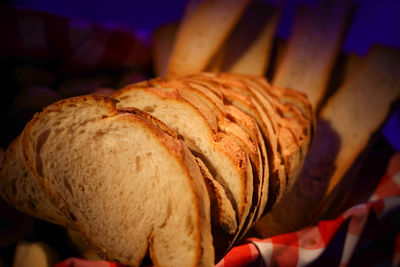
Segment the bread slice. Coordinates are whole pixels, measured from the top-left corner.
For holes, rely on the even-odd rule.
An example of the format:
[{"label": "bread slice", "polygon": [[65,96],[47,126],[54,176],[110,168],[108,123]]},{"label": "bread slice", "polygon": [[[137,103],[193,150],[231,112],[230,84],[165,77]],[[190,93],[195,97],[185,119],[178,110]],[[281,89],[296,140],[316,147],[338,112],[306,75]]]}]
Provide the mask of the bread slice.
[{"label": "bread slice", "polygon": [[150,113],[164,122],[184,138],[193,152],[202,159],[214,178],[223,186],[237,214],[238,220],[238,228],[242,227],[249,211],[253,189],[252,176],[248,156],[232,138],[225,134],[217,131],[216,118],[206,107],[201,108],[201,103],[193,104],[196,100],[192,98],[187,100],[188,95],[180,95],[176,89],[170,88],[150,88],[143,86],[132,85],[126,87],[115,94],[115,98],[119,100],[118,107],[133,107],[138,108]]},{"label": "bread slice", "polygon": [[[192,92],[198,98],[213,112],[216,114],[218,122],[218,129],[222,131],[233,138],[239,145],[249,156],[253,171],[253,194],[252,203],[246,223],[241,231],[244,232],[251,226],[261,200],[261,193],[263,190],[262,186],[264,185],[264,166],[262,160],[261,152],[258,138],[254,138],[256,129],[249,127],[245,127],[246,123],[239,124],[235,122],[234,117],[235,115],[228,114],[222,99],[215,96],[212,92],[221,90],[219,89],[222,85],[217,82],[211,83],[212,82],[207,83],[207,78],[201,77],[203,75],[197,75],[196,79],[187,82],[184,77],[174,84],[178,88],[179,91],[183,90]],[[254,121],[250,116],[245,119]],[[236,238],[240,238],[239,234]],[[253,132],[249,134],[250,130]]]},{"label": "bread slice", "polygon": [[203,178],[194,157],[176,135],[172,135],[157,123],[139,115],[117,110],[115,100],[104,96],[93,95],[73,98],[58,102],[48,107],[34,117],[32,121],[25,127],[22,137],[23,152],[29,167],[33,169],[39,181],[46,189],[57,204],[102,256],[108,259],[118,261],[129,265],[138,266],[148,250],[153,263],[157,266],[210,266],[214,264],[209,208],[210,204]]},{"label": "bread slice", "polygon": [[254,143],[250,138],[248,134],[238,125],[225,117],[218,125],[220,130],[228,135],[233,138],[243,151],[249,156],[251,168],[252,168],[253,190],[252,198],[250,208],[245,222],[242,228],[237,234],[234,239],[239,239],[240,236],[240,232],[246,232],[252,224],[255,216],[255,212],[260,202],[261,196],[261,191],[263,172],[260,153],[257,143]]},{"label": "bread slice", "polygon": [[[264,127],[263,132],[268,151],[272,160],[269,160],[269,164],[272,164],[274,171],[272,176],[269,178],[273,180],[269,186],[271,187],[269,191],[270,199],[267,209],[270,209],[275,201],[282,193],[279,189],[281,185],[281,189],[285,188],[286,176],[283,165],[282,165],[276,161],[281,161],[280,156],[277,150],[278,148],[276,127],[277,129],[276,114],[272,106],[267,106],[268,103],[260,103],[260,101],[256,101],[252,93],[248,91],[240,80],[237,79],[241,77],[241,75],[234,74],[223,74],[217,75],[210,73],[200,73],[202,74],[190,75],[191,78],[202,82],[203,85],[208,83],[207,88],[211,88],[218,93],[222,93],[223,101],[226,103],[232,103],[250,115],[249,117],[255,117],[257,123],[262,123],[259,128]],[[265,113],[267,109],[269,116]],[[245,76],[247,77],[256,78],[252,76]],[[274,155],[271,151],[275,151]],[[267,168],[271,171],[271,167]]]},{"label": "bread slice", "polygon": [[[311,124],[309,120],[303,116],[301,110],[308,115],[311,111],[311,106],[304,97],[304,95],[291,90],[285,90],[271,87],[265,79],[247,75],[242,75],[222,74],[220,78],[242,82],[247,86],[241,86],[237,83],[231,83],[238,91],[251,96],[262,106],[275,126],[275,130],[277,134],[278,143],[278,147],[284,163],[287,175],[287,183],[286,187],[289,188],[293,185],[299,174],[306,153],[308,149],[311,132]],[[282,96],[289,98],[293,101],[282,104],[281,100]]]},{"label": "bread slice", "polygon": [[[221,224],[219,225],[227,234],[234,234],[237,228],[236,213],[233,209],[232,205],[226,195],[225,190],[214,178],[211,174],[208,169],[200,158],[196,158],[206,183],[211,202],[211,218],[214,225]],[[193,90],[180,81],[170,81],[163,79],[154,79],[142,84],[144,86],[152,86],[160,88],[177,88],[180,95],[184,97],[186,101],[192,100],[190,99],[208,97],[213,98],[213,100],[206,103],[212,105],[217,105],[218,99],[212,93],[207,95],[207,92],[199,89],[199,88]],[[186,139],[186,141],[190,148],[194,149],[199,153],[201,153],[195,144]],[[219,111],[221,117],[223,111],[216,107],[213,107],[215,111]],[[198,101],[194,100],[195,103],[191,102],[194,106],[198,105]],[[203,105],[202,110],[206,109]],[[221,104],[223,106],[222,101]]]},{"label": "bread slice", "polygon": [[[244,75],[237,75],[235,76],[250,86],[249,89],[259,93],[264,99],[273,104],[279,121],[281,126],[285,132],[289,131],[285,136],[291,139],[295,138],[296,144],[292,142],[284,142],[282,147],[287,152],[282,154],[285,159],[285,163],[288,174],[288,189],[293,185],[298,176],[299,172],[307,154],[313,134],[314,124],[314,115],[310,103],[305,95],[300,92],[286,88],[272,87],[264,78]],[[289,137],[291,133],[293,137]]]},{"label": "bread slice", "polygon": [[269,171],[268,157],[265,144],[260,130],[255,120],[250,116],[239,109],[235,106],[231,105],[225,105],[225,109],[228,118],[234,122],[239,125],[247,132],[249,136],[258,146],[260,153],[261,165],[262,171],[261,184],[259,190],[260,197],[258,205],[256,208],[255,215],[256,213],[255,220],[256,220],[260,217],[266,205],[268,198]]},{"label": "bread slice", "polygon": [[[254,137],[257,129],[249,127],[245,128],[243,123],[238,125],[234,120],[234,116],[228,114],[222,99],[215,95],[213,92],[219,92],[219,83],[207,83],[205,79],[200,76],[202,75],[197,75],[196,79],[187,79],[183,78],[176,81],[167,82],[162,84],[165,87],[169,87],[176,88],[180,94],[190,95],[194,98],[198,99],[207,106],[208,109],[215,114],[217,118],[218,130],[222,131],[233,138],[238,144],[249,156],[253,169],[254,181],[253,179],[254,195],[251,206],[258,205],[260,198],[261,187],[263,179],[263,173],[264,169],[260,153],[258,138],[251,138],[250,134]],[[151,84],[160,87],[161,84],[153,83]],[[254,120],[250,117],[247,117],[246,120]],[[222,92],[217,94],[222,96]],[[252,133],[248,134],[250,130]]]},{"label": "bread slice", "polygon": [[0,169],[0,196],[12,206],[22,212],[38,218],[44,220],[73,229],[73,226],[59,209],[54,205],[45,191],[37,181],[35,176],[25,163],[22,153],[20,142],[20,137],[18,136],[9,146],[6,151],[5,156]]},{"label": "bread slice", "polygon": [[277,132],[277,123],[276,112],[274,104],[275,104],[271,97],[267,94],[263,93],[268,91],[269,84],[263,85],[267,88],[261,88],[260,90],[256,90],[253,79],[254,79],[258,76],[226,73],[219,74],[218,80],[222,83],[229,89],[241,94],[247,97],[251,97],[255,101],[257,102],[267,115],[274,131]]},{"label": "bread slice", "polygon": [[289,131],[294,140],[293,144],[297,144],[293,147],[287,146],[288,152],[283,154],[289,158],[284,162],[288,164],[287,171],[288,169],[288,190],[292,187],[298,177],[300,171],[307,154],[310,145],[310,141],[312,137],[313,127],[313,121],[310,121],[301,114],[298,109],[290,104],[288,104],[282,107],[278,104],[281,116],[280,120],[282,125]]},{"label": "bread slice", "polygon": [[[400,99],[400,49],[380,45],[376,45],[371,47],[366,56],[352,75],[348,77],[326,104],[321,110],[319,120],[329,125],[340,138],[341,144],[334,161],[335,171],[331,173],[328,186],[318,211],[318,218],[330,209],[338,205],[339,200],[342,195],[342,190],[352,185],[352,181],[348,180],[344,180],[345,174],[365,147],[366,147],[372,136],[379,128],[390,114],[390,106]],[[343,118],[344,114],[348,114],[352,111],[355,117],[349,116]]]},{"label": "bread slice", "polygon": [[[184,78],[178,80],[166,81],[159,79],[155,82],[150,81],[151,84],[158,87],[176,88],[180,95],[195,106],[198,99],[205,105],[202,109],[207,109],[217,116],[217,120],[218,130],[221,131],[231,137],[249,157],[252,169],[253,183],[253,193],[250,210],[243,227],[232,237],[219,237],[219,239],[225,239],[227,242],[220,242],[232,245],[235,241],[241,237],[242,233],[246,232],[251,226],[255,217],[256,211],[260,203],[263,180],[263,169],[259,147],[257,140],[252,140],[247,132],[239,125],[226,116],[222,100],[213,94],[211,89],[208,88],[214,84],[202,84],[203,79],[197,78],[186,83]],[[214,88],[214,91],[218,91],[218,88]],[[196,99],[195,103],[190,99]],[[225,253],[223,251],[217,255]]]},{"label": "bread slice", "polygon": [[211,219],[214,227],[221,227],[226,233],[230,234],[234,234],[237,228],[236,213],[233,208],[231,203],[227,197],[224,189],[212,176],[208,169],[200,158],[196,157],[196,161],[199,166],[207,187],[208,193],[210,197],[211,207]]},{"label": "bread slice", "polygon": [[[252,168],[253,178],[253,194],[252,207],[258,205],[260,197],[260,188],[263,175],[263,168],[261,160],[260,150],[258,144],[255,140],[251,139],[250,135],[238,124],[235,123],[232,119],[232,117],[228,117],[224,107],[226,106],[219,102],[214,102],[213,98],[208,98],[206,93],[204,93],[208,90],[196,91],[199,89],[195,89],[193,96],[199,99],[213,112],[217,115],[218,126],[218,130],[223,132],[232,138],[241,148],[249,157]],[[187,89],[191,92],[191,86]]]},{"label": "bread slice", "polygon": [[[207,0],[195,5],[195,10],[188,12],[192,14],[186,16],[179,29],[171,56],[168,68],[168,76],[183,76],[187,74],[195,73],[204,70],[213,56],[226,39],[239,19],[249,1],[249,0],[223,0],[211,1]],[[213,25],[211,28],[209,25]]]},{"label": "bread slice", "polygon": [[[208,193],[210,200],[211,216],[211,220],[213,225],[217,225],[223,229],[226,233],[231,234],[235,233],[237,228],[236,213],[234,210],[230,201],[227,197],[224,188],[216,181],[207,168],[204,163],[199,157],[194,157],[199,167],[203,177]],[[121,112],[127,112],[136,114],[146,118],[171,135],[177,135],[174,131],[165,124],[155,117],[148,113],[138,109],[134,108],[123,108],[118,110]]]},{"label": "bread slice", "polygon": [[[204,79],[199,79],[200,75],[194,79],[190,79],[186,80],[185,77],[178,80],[155,79],[148,82],[148,85],[154,86],[161,89],[164,88],[176,88],[179,95],[192,104],[202,110],[207,109],[216,116],[218,130],[223,132],[228,135],[249,155],[250,161],[253,167],[253,184],[255,196],[253,198],[252,205],[258,205],[260,189],[263,171],[258,143],[250,138],[247,132],[238,125],[226,117],[225,107],[222,99],[212,92],[218,92],[218,88],[211,88],[216,84],[204,83]],[[198,100],[202,101],[200,104]]]},{"label": "bread slice", "polygon": [[279,12],[271,6],[264,2],[258,1],[252,1],[245,11],[241,19],[230,35],[225,43],[223,51],[219,51],[218,53],[222,52],[222,56],[224,60],[221,65],[219,72],[227,72],[258,75],[263,76],[267,70],[276,28],[278,23]]},{"label": "bread slice", "polygon": [[[273,103],[276,115],[276,119],[278,126],[278,136],[277,134],[279,150],[284,163],[287,176],[286,191],[289,190],[297,178],[309,146],[311,122],[304,118],[298,109],[293,105],[289,103],[285,105],[281,104],[278,98],[270,95],[270,98]],[[263,102],[267,101],[265,97]],[[252,86],[252,90],[255,90]],[[265,94],[261,94],[262,97]]]},{"label": "bread slice", "polygon": [[215,80],[217,76],[216,74],[208,72],[201,72],[203,73],[199,73],[188,75],[183,77],[182,76],[180,80],[188,81],[190,82],[191,81],[196,83],[200,82],[204,86],[218,97],[223,100],[223,95],[221,89],[221,85]]},{"label": "bread slice", "polygon": [[[251,145],[258,151],[252,154],[251,149],[246,151],[250,156],[251,161],[254,167],[253,174],[258,174],[258,176],[254,178],[254,192],[253,203],[250,213],[251,215],[260,203],[262,193],[267,191],[265,184],[268,184],[268,176],[264,180],[264,175],[268,175],[268,166],[266,164],[266,154],[264,142],[257,125],[253,118],[245,114],[233,106],[229,107],[222,102],[224,102],[222,90],[223,85],[217,79],[218,76],[212,73],[202,73],[180,78],[179,81],[174,85],[181,89],[190,90],[196,93],[197,97],[201,99],[216,115],[219,122],[219,128],[223,127],[223,124],[230,121],[242,128],[232,132],[231,136],[235,138],[240,131],[242,135],[249,135],[243,139],[250,139],[253,144]],[[224,127],[228,135],[231,127]],[[265,206],[267,192],[265,193],[263,202]],[[239,144],[242,141],[237,140]]]},{"label": "bread slice", "polygon": [[347,29],[348,20],[352,14],[352,10],[350,2],[345,0],[334,1],[320,0],[313,8],[305,9],[299,9],[294,19],[292,32],[288,42],[286,51],[281,62],[277,67],[272,84],[279,87],[295,89],[306,94],[312,105],[316,110],[325,93],[331,72],[334,66],[335,60],[340,51],[342,39]]},{"label": "bread slice", "polygon": [[259,103],[255,102],[253,98],[234,91],[230,89],[224,88],[223,90],[225,101],[237,107],[247,114],[255,119],[262,133],[267,150],[269,167],[269,178],[268,201],[266,209],[270,209],[275,202],[280,198],[286,186],[286,175],[278,149],[278,142],[276,133],[273,128],[271,122]]},{"label": "bread slice", "polygon": [[12,266],[15,267],[36,266],[49,267],[54,266],[59,260],[56,252],[50,248],[48,244],[41,242],[33,242],[19,241],[15,247],[13,262]]},{"label": "bread slice", "polygon": [[201,80],[197,79],[187,79],[183,78],[179,80],[174,82],[168,82],[169,86],[173,86],[181,91],[189,91],[202,101],[211,111],[213,111],[217,119],[218,120],[222,120],[226,115],[222,96],[222,92],[219,91],[218,88],[215,88],[215,84],[208,84]]}]

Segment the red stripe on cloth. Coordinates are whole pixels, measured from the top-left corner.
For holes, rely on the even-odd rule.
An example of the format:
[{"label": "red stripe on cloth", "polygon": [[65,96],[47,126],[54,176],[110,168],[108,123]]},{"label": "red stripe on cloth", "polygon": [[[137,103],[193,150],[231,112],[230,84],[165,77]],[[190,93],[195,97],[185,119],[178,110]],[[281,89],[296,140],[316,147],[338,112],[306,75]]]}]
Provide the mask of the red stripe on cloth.
[{"label": "red stripe on cloth", "polygon": [[271,237],[270,240],[273,245],[271,261],[270,264],[273,266],[277,265],[278,266],[295,266],[298,260],[299,254],[299,242],[297,234],[295,232],[293,233],[284,234],[277,236]]},{"label": "red stripe on cloth", "polygon": [[254,244],[251,243],[233,247],[222,260],[215,266],[218,267],[243,267],[248,266],[253,263],[258,259],[259,255],[259,253],[257,249]]},{"label": "red stripe on cloth", "polygon": [[343,216],[339,216],[339,217],[333,220],[326,221],[326,220],[321,221],[318,223],[318,227],[321,234],[321,238],[325,245],[327,245],[335,234],[344,220],[344,218]]},{"label": "red stripe on cloth", "polygon": [[298,246],[292,246],[281,244],[273,244],[273,248],[271,260],[271,266],[296,266],[298,261],[299,255],[299,250]]},{"label": "red stripe on cloth", "polygon": [[68,262],[67,261],[63,261],[58,263],[57,263],[53,266],[56,267],[69,267]]},{"label": "red stripe on cloth", "polygon": [[295,232],[293,233],[284,234],[272,237],[270,239],[273,244],[284,244],[292,246],[297,246],[299,245],[298,238],[297,234]]}]

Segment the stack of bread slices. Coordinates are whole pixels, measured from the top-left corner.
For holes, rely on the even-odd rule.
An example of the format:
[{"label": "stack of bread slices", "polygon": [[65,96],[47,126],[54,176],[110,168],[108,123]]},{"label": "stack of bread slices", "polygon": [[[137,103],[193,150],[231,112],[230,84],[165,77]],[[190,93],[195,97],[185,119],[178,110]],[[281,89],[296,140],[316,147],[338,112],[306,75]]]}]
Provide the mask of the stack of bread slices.
[{"label": "stack of bread slices", "polygon": [[313,118],[310,105],[304,95],[292,90],[271,87],[264,78],[246,75],[201,73],[174,79],[161,78],[130,85],[116,92],[113,97],[98,95],[88,95],[61,100],[47,107],[35,116],[6,151],[0,174],[0,192],[2,197],[19,210],[34,216],[81,232],[100,255],[107,259],[138,267],[147,254],[156,266],[211,266],[226,253],[233,244],[241,239],[256,221],[276,204],[297,178],[307,152],[312,134]]}]

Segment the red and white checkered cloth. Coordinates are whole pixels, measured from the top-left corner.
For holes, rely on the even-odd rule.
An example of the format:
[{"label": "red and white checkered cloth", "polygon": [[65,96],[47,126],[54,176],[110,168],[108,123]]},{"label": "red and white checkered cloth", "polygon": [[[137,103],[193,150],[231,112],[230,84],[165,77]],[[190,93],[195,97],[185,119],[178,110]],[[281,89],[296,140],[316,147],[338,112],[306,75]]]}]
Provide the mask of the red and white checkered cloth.
[{"label": "red and white checkered cloth", "polygon": [[[357,205],[344,212],[341,216],[333,220],[320,221],[317,226],[311,226],[296,232],[276,236],[266,239],[247,239],[245,244],[234,247],[215,267],[274,266],[400,266],[400,152],[397,152],[391,159],[386,173],[381,180],[369,202]],[[117,267],[125,266],[103,261],[88,261],[72,258],[56,265],[55,267]]]},{"label": "red and white checkered cloth", "polygon": [[[353,207],[334,220],[321,221],[316,225],[295,232],[264,239],[249,239],[242,244],[235,247],[218,263],[216,267],[265,266],[347,266],[369,266],[373,265],[400,266],[400,151],[392,157],[386,173],[369,202]],[[138,38],[132,30],[116,25],[99,25],[88,22],[68,19],[41,12],[18,9],[10,7],[0,7],[0,36],[4,37],[0,44],[0,59],[47,60],[59,62],[57,71],[67,73],[83,73],[100,69],[118,69],[122,67],[146,67],[150,62],[150,49]],[[120,267],[124,265],[103,261],[88,261],[76,258],[71,258],[57,264],[56,267]]]},{"label": "red and white checkered cloth", "polygon": [[381,180],[369,202],[357,205],[344,212],[341,216],[333,220],[321,221],[315,226],[308,227],[296,232],[281,235],[261,240],[247,240],[251,242],[234,248],[217,265],[218,267],[259,266],[344,266],[348,265],[357,266],[376,266],[381,264],[385,266],[400,266],[400,152],[393,156],[389,164],[386,174]]}]

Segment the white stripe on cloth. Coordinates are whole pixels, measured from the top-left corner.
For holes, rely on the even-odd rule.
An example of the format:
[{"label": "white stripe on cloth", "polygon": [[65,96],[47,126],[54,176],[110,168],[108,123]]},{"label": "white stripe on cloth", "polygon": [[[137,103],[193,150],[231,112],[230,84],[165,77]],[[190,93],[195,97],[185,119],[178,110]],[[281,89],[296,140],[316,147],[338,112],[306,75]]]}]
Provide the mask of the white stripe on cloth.
[{"label": "white stripe on cloth", "polygon": [[298,260],[297,267],[307,266],[308,265],[320,256],[325,249],[326,248],[313,249],[309,249],[299,248],[299,255]]},{"label": "white stripe on cloth", "polygon": [[18,19],[18,28],[24,47],[28,49],[32,48],[36,49],[38,48],[42,49],[46,47],[46,42],[45,29],[44,25],[43,18],[39,16],[23,16]]},{"label": "white stripe on cloth", "polygon": [[356,206],[347,213],[346,211],[344,215],[346,219],[349,215],[351,217],[347,231],[344,247],[341,259],[341,264],[346,265],[349,261],[353,253],[368,218],[368,213],[369,211],[366,204],[361,204]]},{"label": "white stripe on cloth", "polygon": [[[259,252],[263,262],[266,266],[269,266],[271,263],[273,248],[273,243],[269,241],[267,241],[271,239],[267,239],[261,242],[253,241]],[[266,241],[268,242],[265,242]]]},{"label": "white stripe on cloth", "polygon": [[367,211],[367,207],[365,203],[363,203],[352,207],[345,211],[343,214],[344,219],[346,219],[354,215],[361,215],[366,213]]},{"label": "white stripe on cloth", "polygon": [[352,255],[357,243],[359,239],[359,236],[348,233],[346,235],[346,239],[344,245],[343,251],[341,259],[341,266],[346,266],[348,263]]}]

